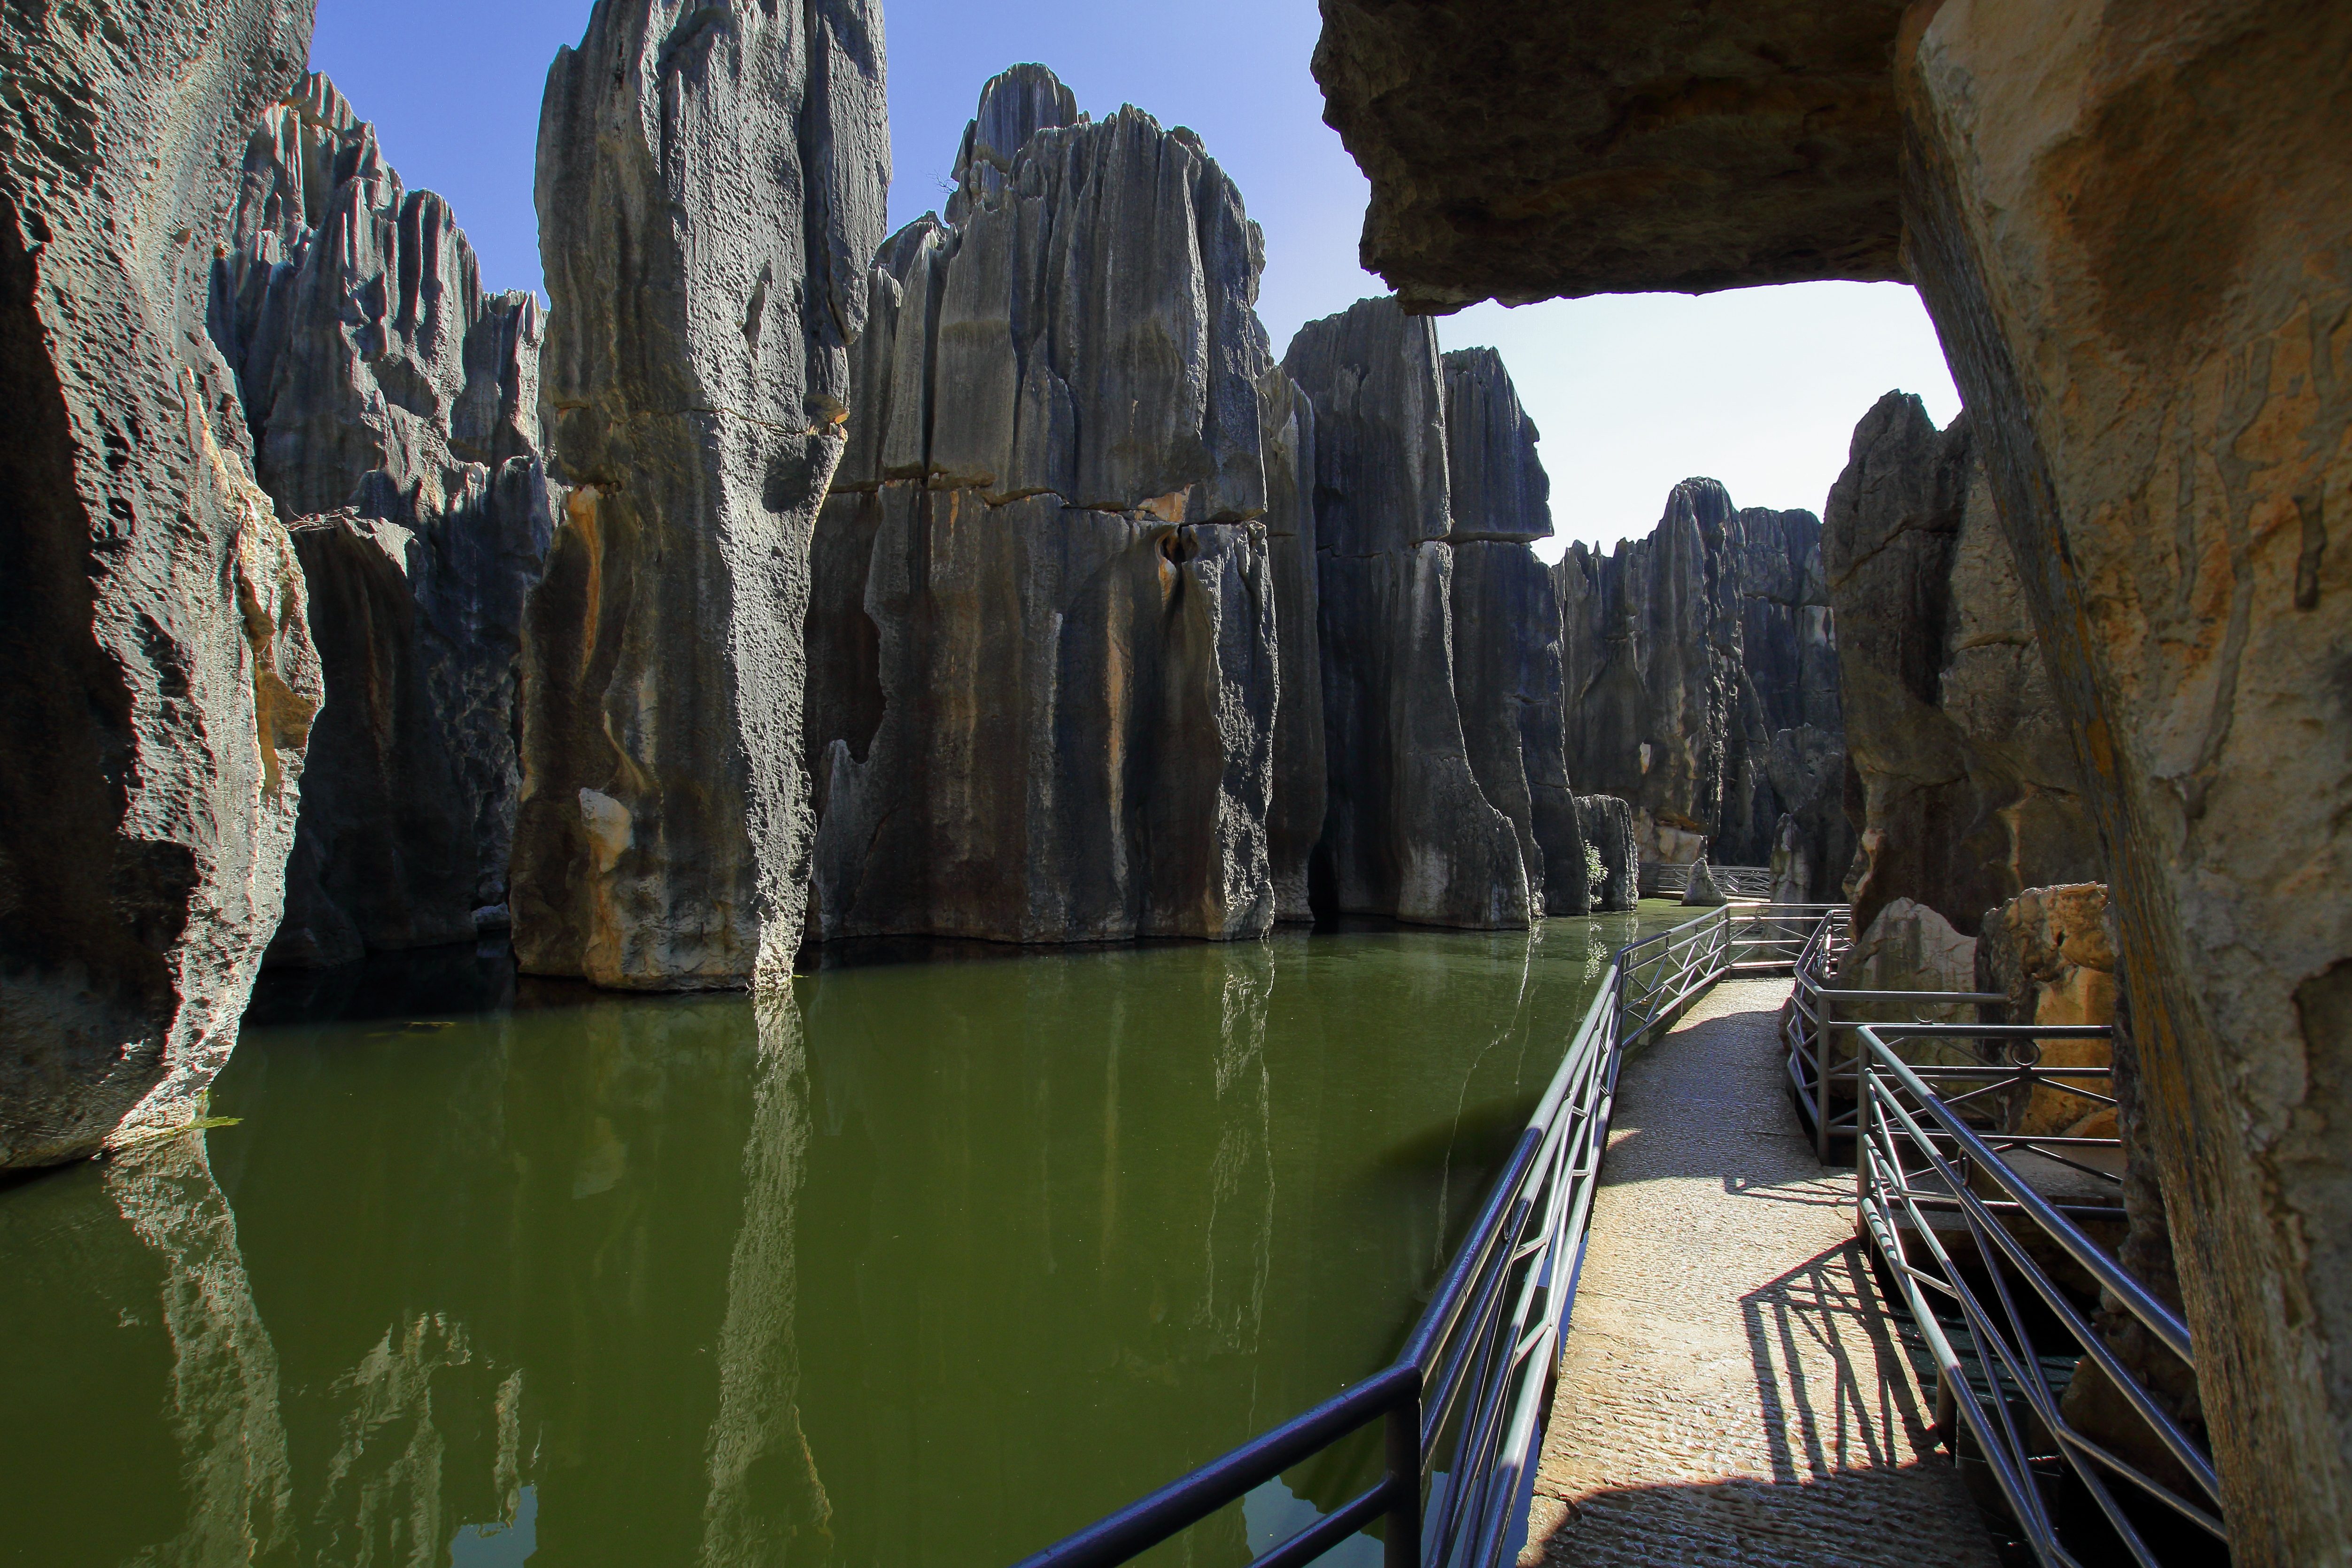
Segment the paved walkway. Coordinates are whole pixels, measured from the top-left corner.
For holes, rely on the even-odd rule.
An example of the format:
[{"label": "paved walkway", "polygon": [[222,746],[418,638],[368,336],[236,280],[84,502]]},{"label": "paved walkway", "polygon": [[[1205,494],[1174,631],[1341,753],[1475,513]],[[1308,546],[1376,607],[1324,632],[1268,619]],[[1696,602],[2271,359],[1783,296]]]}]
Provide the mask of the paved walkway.
[{"label": "paved walkway", "polygon": [[1915,1378],[1894,1322],[1883,1313],[1853,1226],[1853,1176],[1818,1165],[1784,1094],[1775,1017],[1788,980],[1726,982],[1701,998],[1679,1027],[1626,1066],[1554,1413],[1546,1435],[1525,1565],[1777,1564],[1990,1568],[1998,1561],[1948,1458],[1931,1447],[1934,1389]]}]

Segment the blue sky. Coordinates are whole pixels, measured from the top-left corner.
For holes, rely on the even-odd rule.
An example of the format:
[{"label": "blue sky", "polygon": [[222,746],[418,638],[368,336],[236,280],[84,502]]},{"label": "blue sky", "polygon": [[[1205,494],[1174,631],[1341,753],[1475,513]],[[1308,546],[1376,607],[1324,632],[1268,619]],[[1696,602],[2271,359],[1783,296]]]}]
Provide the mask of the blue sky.
[{"label": "blue sky", "polygon": [[[1939,424],[1956,413],[1958,402],[1923,309],[1904,286],[1825,284],[1714,295],[1602,297],[1505,310],[1486,305],[1439,321],[1446,348],[1489,343],[1500,349],[1539,428],[1559,536],[1607,542],[1650,528],[1675,481],[1698,473],[1722,479],[1740,504],[1821,508],[1862,413],[1890,387],[1920,392]],[[895,170],[889,209],[895,225],[936,206],[982,81],[1008,64],[1034,59],[1051,66],[1097,117],[1131,101],[1167,123],[1191,125],[1238,184],[1268,244],[1260,309],[1278,351],[1299,324],[1384,288],[1355,263],[1367,186],[1334,132],[1321,123],[1322,99],[1307,67],[1320,23],[1314,0],[885,0]],[[441,192],[479,252],[489,287],[541,285],[531,184],[538,111],[548,61],[585,29],[590,0],[320,0],[312,60],[378,128],[385,153],[410,185]]]}]

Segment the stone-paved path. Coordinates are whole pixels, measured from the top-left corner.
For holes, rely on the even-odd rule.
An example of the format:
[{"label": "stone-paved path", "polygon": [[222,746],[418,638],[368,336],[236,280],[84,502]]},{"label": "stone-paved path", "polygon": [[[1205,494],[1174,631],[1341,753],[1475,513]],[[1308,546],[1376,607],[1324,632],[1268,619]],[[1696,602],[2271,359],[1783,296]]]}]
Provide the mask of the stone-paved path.
[{"label": "stone-paved path", "polygon": [[1625,1066],[1557,1400],[1545,1439],[1525,1564],[1626,1565],[1762,1564],[1990,1568],[1998,1560],[1948,1458],[1931,1448],[1933,1386],[1921,1387],[1877,1297],[1853,1228],[1853,1176],[1820,1166],[1784,1094],[1775,1018],[1789,981],[1727,981],[1701,998],[1675,1030]]}]

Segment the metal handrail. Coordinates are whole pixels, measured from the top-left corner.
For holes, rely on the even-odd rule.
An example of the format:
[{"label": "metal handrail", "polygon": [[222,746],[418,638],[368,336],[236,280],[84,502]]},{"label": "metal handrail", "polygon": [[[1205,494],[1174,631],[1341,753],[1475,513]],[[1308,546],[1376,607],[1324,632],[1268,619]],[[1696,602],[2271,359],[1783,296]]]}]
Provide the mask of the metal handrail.
[{"label": "metal handrail", "polygon": [[[1539,1416],[1572,1307],[1623,1053],[1671,1021],[1697,993],[1729,973],[1788,969],[1814,927],[1838,917],[1836,905],[1718,908],[1621,948],[1538,1105],[1433,1294],[1391,1364],[1353,1387],[1022,1562],[1018,1568],[1107,1568],[1128,1561],[1377,1421],[1386,1422],[1384,1475],[1377,1484],[1258,1557],[1251,1568],[1288,1568],[1315,1560],[1377,1519],[1385,1519],[1385,1568],[1496,1568],[1528,1506]],[[1448,1430],[1455,1434],[1445,1465],[1435,1464]]]},{"label": "metal handrail", "polygon": [[[2042,1563],[2076,1564],[2033,1472],[2029,1437],[2001,1390],[2013,1385],[2134,1562],[2154,1568],[2158,1561],[2138,1521],[2121,1505],[2108,1481],[2118,1479],[2226,1542],[2218,1480],[2210,1457],[2123,1364],[2009,1222],[2028,1220],[2189,1369],[2195,1367],[2190,1336],[2179,1316],[2139,1283],[2055,1204],[2015,1170],[1994,1144],[2041,1153],[2119,1140],[1992,1134],[1969,1124],[1959,1106],[1991,1089],[2021,1081],[2105,1104],[2114,1102],[2069,1081],[2112,1078],[2112,1069],[2021,1061],[2009,1066],[1923,1068],[1904,1060],[1890,1042],[1903,1037],[1965,1034],[2020,1047],[2045,1038],[2113,1035],[2106,1026],[1975,1026],[1864,1024],[1854,1030],[1865,1052],[1857,1106],[1857,1198],[1862,1222],[1937,1361],[1939,1375],[2031,1549]],[[2089,1359],[2102,1370],[2201,1495],[2186,1497],[2068,1424],[2043,1366],[2034,1333],[2010,1286],[2012,1274]],[[1990,1304],[1958,1267],[1927,1216],[1935,1212],[1961,1215],[1990,1281]],[[1940,1298],[1955,1307],[1989,1396],[1980,1400],[1934,1301]],[[2008,1199],[1990,1199],[1974,1189],[1968,1173],[1981,1172]],[[1940,1082],[1983,1085],[1948,1099]]]}]

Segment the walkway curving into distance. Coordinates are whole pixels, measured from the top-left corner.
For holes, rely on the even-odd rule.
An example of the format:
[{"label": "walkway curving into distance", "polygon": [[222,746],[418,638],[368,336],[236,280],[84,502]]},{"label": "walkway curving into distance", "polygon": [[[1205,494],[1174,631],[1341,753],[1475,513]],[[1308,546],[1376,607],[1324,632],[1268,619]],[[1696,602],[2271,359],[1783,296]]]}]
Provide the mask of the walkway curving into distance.
[{"label": "walkway curving into distance", "polygon": [[1909,1325],[1885,1312],[1853,1229],[1853,1176],[1819,1165],[1787,1099],[1775,1019],[1789,980],[1726,981],[1698,999],[1675,1030],[1626,1062],[1555,1405],[1544,1442],[1524,1565],[1861,1565],[1865,1568],[1991,1568],[1999,1560],[1948,1458],[1932,1446],[1933,1381],[1922,1385],[1903,1348]]}]

